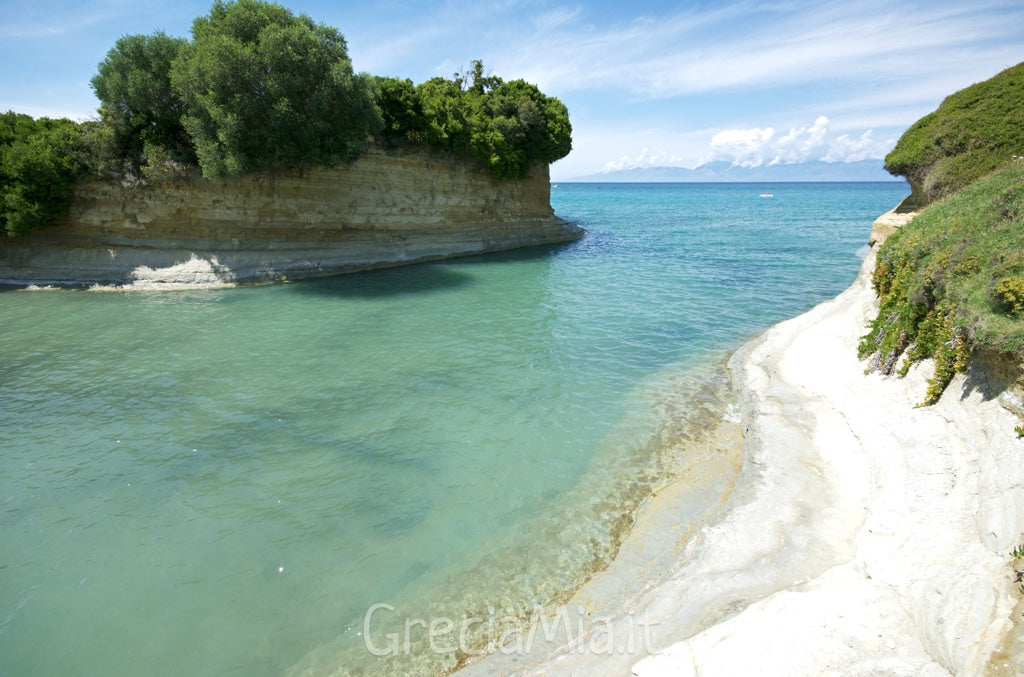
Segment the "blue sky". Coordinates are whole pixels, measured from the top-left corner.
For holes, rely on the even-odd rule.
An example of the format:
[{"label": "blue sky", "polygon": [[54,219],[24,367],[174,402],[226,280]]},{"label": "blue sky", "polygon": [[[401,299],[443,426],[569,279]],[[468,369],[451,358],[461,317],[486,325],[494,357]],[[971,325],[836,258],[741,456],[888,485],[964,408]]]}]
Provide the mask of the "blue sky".
[{"label": "blue sky", "polygon": [[[623,2],[496,1],[484,0],[345,2],[290,0],[281,4],[338,28],[347,39],[355,70],[422,81],[437,75],[450,76],[480,57],[489,71],[505,79],[524,78],[567,104],[574,129],[574,151],[552,167],[552,179],[561,180],[609,169],[654,164],[692,167],[712,158],[750,165],[810,160],[849,161],[883,157],[908,125],[935,108],[948,94],[1024,60],[1024,4],[1018,0],[889,1],[665,2],[638,0]],[[35,115],[89,117],[98,105],[88,84],[98,63],[120,35],[157,31],[188,37],[192,19],[209,12],[208,0],[0,0],[0,110],[10,109]]]}]

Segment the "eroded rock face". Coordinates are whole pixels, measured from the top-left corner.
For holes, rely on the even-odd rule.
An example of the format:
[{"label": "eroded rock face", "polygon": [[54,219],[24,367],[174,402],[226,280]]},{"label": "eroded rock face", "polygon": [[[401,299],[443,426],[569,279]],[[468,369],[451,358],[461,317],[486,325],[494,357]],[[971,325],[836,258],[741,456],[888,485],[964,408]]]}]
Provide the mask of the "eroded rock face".
[{"label": "eroded rock face", "polygon": [[1002,353],[992,350],[979,350],[973,354],[972,359],[981,369],[988,383],[989,394],[997,396],[1001,404],[1019,417],[1024,419],[1024,359],[1019,355],[1008,353]]},{"label": "eroded rock face", "polygon": [[908,197],[896,207],[878,217],[873,223],[868,243],[871,247],[877,247],[884,243],[886,239],[902,226],[907,224],[919,213],[913,209],[905,209],[904,205],[912,198]]},{"label": "eroded rock face", "polygon": [[443,152],[419,149],[398,151],[372,150],[353,165],[267,173],[217,180],[188,177],[135,188],[93,181],[79,186],[70,214],[63,222],[23,238],[0,241],[0,281],[45,284],[212,285],[312,277],[578,239],[584,231],[554,216],[549,200],[550,183],[547,165],[536,165],[525,180],[499,181],[479,165]]}]

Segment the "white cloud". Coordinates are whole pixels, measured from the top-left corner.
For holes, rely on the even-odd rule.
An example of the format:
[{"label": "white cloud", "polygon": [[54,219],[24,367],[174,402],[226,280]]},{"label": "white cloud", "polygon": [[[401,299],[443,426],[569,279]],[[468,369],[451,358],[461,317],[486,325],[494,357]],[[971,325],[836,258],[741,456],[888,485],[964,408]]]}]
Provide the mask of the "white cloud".
[{"label": "white cloud", "polygon": [[760,128],[724,130],[715,134],[710,141],[711,153],[704,161],[710,161],[720,159],[725,156],[736,164],[747,166],[758,166],[765,163],[763,152],[769,145],[775,137],[775,128]]},{"label": "white cloud", "polygon": [[[753,167],[814,161],[837,162],[851,162],[883,158],[895,143],[895,138],[877,139],[873,130],[856,133],[834,133],[828,116],[818,116],[811,125],[792,128],[785,132],[780,132],[773,127],[759,127],[706,131],[699,142],[690,135],[677,135],[671,139],[673,152],[663,148],[654,152],[647,145],[637,154],[624,154],[616,159],[604,162],[601,173],[638,168],[661,166],[691,167],[713,161],[725,161],[738,166]],[[642,139],[645,143],[667,134],[652,130]],[[633,137],[632,142],[642,141],[640,137]],[[572,173],[562,172],[567,177]]]},{"label": "white cloud", "polygon": [[846,134],[840,135],[831,141],[828,152],[820,158],[827,162],[855,162],[870,159],[882,158],[894,145],[895,139],[879,142],[874,137],[873,130],[868,130],[859,137],[853,138]]},{"label": "white cloud", "polygon": [[533,21],[535,29],[541,31],[551,31],[570,24],[581,15],[582,9],[579,5],[571,8],[557,8],[542,13],[534,17]]},{"label": "white cloud", "polygon": [[1006,45],[1019,46],[1016,28],[1024,18],[1024,7],[1009,1],[893,4],[887,0],[867,0],[861,3],[813,2],[796,11],[743,1],[598,27],[584,21],[551,24],[551,28],[516,44],[494,45],[495,58],[504,70],[521,74],[544,87],[563,92],[600,87],[626,90],[635,97],[658,99],[728,90],[842,81],[880,87],[892,82],[914,81],[912,75],[968,69],[989,72],[992,63],[1005,61]]},{"label": "white cloud", "polygon": [[683,161],[680,157],[670,154],[663,149],[654,154],[645,146],[637,156],[631,156],[625,155],[616,160],[607,162],[601,169],[602,173],[619,170],[658,166],[680,166]]},{"label": "white cloud", "polygon": [[868,130],[855,137],[845,134],[835,135],[831,132],[829,118],[819,115],[811,126],[790,129],[788,133],[779,135],[773,127],[723,130],[711,137],[708,153],[701,162],[728,161],[735,165],[751,167],[812,161],[841,162],[853,162],[867,159],[882,158],[892,147],[894,139],[880,140],[876,139],[872,130]]},{"label": "white cloud", "polygon": [[574,151],[565,158],[553,164],[551,168],[551,179],[565,181],[599,172],[606,168],[610,171],[617,167],[624,169],[637,166],[654,166],[658,163],[691,168],[707,149],[708,140],[717,128],[680,129],[673,125],[644,127],[610,123],[604,124],[598,123],[593,125],[574,125],[573,136]]}]

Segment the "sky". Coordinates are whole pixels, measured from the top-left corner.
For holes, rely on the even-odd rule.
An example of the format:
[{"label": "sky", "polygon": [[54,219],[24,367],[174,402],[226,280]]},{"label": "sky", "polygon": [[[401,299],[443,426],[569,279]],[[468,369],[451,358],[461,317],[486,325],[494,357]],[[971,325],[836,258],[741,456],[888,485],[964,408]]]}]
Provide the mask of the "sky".
[{"label": "sky", "polygon": [[[748,166],[819,160],[843,162],[883,158],[910,124],[937,107],[945,96],[1024,60],[1024,3],[1019,0],[870,0],[749,2],[744,0],[572,2],[553,0],[388,0],[381,2],[285,0],[280,4],[341,30],[355,70],[421,81],[466,70],[473,59],[481,59],[490,75],[532,82],[567,105],[573,127],[573,152],[550,168],[553,181],[618,169],[660,165],[691,167],[717,159]],[[98,63],[121,35],[160,31],[188,38],[193,18],[208,14],[212,0],[0,0],[0,108],[38,116],[92,118],[98,105],[89,84]]]}]

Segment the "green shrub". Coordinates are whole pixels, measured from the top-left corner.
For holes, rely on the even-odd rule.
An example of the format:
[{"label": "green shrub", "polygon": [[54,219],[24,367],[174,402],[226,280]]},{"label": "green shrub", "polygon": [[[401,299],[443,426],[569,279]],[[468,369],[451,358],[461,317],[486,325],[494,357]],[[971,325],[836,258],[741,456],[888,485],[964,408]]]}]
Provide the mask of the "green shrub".
[{"label": "green shrub", "polygon": [[1009,313],[1013,314],[1020,313],[1024,308],[1024,278],[1015,276],[1005,278],[999,281],[996,285],[994,291],[997,302]]},{"label": "green shrub", "polygon": [[387,146],[401,142],[423,143],[428,126],[421,99],[412,80],[387,77],[375,77],[373,81],[376,97],[382,120],[381,139]]},{"label": "green shrub", "polygon": [[83,128],[71,120],[42,118],[35,120],[26,115],[8,112],[0,117],[0,217],[0,225],[10,237],[22,236],[37,227],[51,224],[65,213],[69,207],[74,186],[88,167],[82,152],[83,142]]},{"label": "green shrub", "polygon": [[1024,320],[1019,307],[1024,304],[1024,165],[1014,164],[993,173],[950,198],[925,208],[914,220],[897,231],[879,248],[871,282],[880,299],[880,311],[858,346],[860,357],[873,356],[870,368],[891,374],[902,356],[899,372],[904,375],[911,362],[935,357],[936,369],[923,403],[934,403],[957,371],[965,370],[970,354],[978,348],[1008,353],[1024,354]]}]

